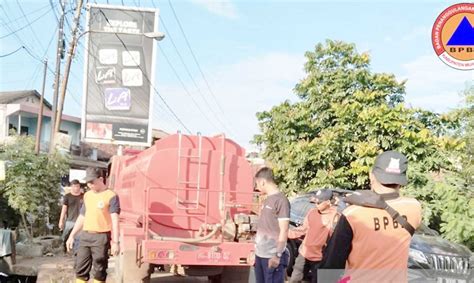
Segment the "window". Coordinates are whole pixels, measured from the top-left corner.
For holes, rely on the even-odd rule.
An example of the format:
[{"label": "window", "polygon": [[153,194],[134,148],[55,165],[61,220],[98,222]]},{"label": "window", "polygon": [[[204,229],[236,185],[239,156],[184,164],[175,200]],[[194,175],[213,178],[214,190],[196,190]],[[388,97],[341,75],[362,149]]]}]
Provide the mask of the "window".
[{"label": "window", "polygon": [[28,135],[29,133],[29,128],[25,126],[21,126],[20,133],[22,135]]}]

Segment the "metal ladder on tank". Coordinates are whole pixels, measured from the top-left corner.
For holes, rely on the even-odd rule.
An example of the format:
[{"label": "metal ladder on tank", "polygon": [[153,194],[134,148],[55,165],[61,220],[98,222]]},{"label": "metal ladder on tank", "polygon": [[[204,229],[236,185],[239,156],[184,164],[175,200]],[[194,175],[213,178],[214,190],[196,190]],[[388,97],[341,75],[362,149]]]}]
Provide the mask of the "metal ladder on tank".
[{"label": "metal ladder on tank", "polygon": [[[200,195],[201,183],[200,185],[201,178],[202,156],[202,137],[201,133],[197,132],[198,140],[198,155],[187,155],[182,153],[182,136],[181,132],[178,132],[178,158],[177,179],[176,204],[178,209],[189,210],[195,210],[199,208]],[[192,160],[197,160],[198,164],[198,170],[196,178],[196,181],[191,181],[187,179],[182,179],[181,172],[182,174],[181,165],[183,159],[191,161]],[[187,197],[184,201],[180,199],[180,188],[183,184],[184,187],[189,186],[196,186],[196,200],[194,201],[187,200]],[[181,190],[186,194],[191,190]]]}]

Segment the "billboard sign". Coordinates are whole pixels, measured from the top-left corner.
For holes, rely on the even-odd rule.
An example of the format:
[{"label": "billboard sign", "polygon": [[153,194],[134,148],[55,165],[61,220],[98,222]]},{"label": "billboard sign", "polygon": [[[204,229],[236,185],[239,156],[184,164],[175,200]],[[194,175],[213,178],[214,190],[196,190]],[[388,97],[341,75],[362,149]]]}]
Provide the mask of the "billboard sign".
[{"label": "billboard sign", "polygon": [[87,18],[86,59],[84,69],[84,86],[82,124],[82,137],[87,142],[91,142],[147,146],[151,145],[151,113],[153,101],[153,88],[152,83],[154,76],[155,40],[144,35],[148,33],[156,32],[158,9],[104,5],[100,4],[89,4]]}]

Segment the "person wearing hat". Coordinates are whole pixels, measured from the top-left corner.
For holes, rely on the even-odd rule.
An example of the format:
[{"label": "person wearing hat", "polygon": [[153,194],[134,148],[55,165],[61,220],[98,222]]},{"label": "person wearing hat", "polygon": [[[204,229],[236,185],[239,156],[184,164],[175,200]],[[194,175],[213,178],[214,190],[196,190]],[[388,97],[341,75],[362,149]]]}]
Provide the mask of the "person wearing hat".
[{"label": "person wearing hat", "polygon": [[76,253],[76,262],[75,266],[76,278],[76,282],[89,282],[91,267],[93,271],[94,282],[106,282],[107,272],[109,248],[114,256],[119,254],[119,221],[120,205],[118,196],[111,190],[106,187],[100,169],[96,168],[86,168],[86,176],[84,180],[87,184],[90,190],[84,194],[83,201],[83,205],[74,227],[66,243],[68,250],[72,250],[75,235],[82,229],[79,241],[79,246]]},{"label": "person wearing hat", "polygon": [[[393,218],[386,209],[353,204],[344,209],[326,249],[321,267],[323,269],[345,269],[343,280],[345,279],[351,282],[406,282],[408,256],[411,237],[411,233]],[[402,216],[415,229],[421,224],[421,205],[416,199],[399,196],[400,188],[408,183],[406,172],[408,164],[407,158],[401,153],[394,151],[387,151],[380,154],[376,159],[372,170],[369,174],[371,190],[384,200],[387,204]]]},{"label": "person wearing hat", "polygon": [[293,229],[290,229],[288,233],[288,238],[295,239],[304,236],[303,241],[299,247],[298,255],[293,266],[291,277],[289,282],[299,282],[311,271],[313,282],[317,282],[317,272],[322,256],[322,251],[330,234],[332,221],[337,211],[335,207],[331,205],[331,201],[333,194],[331,190],[327,189],[317,190],[315,196],[311,197],[311,202],[315,203],[316,207],[310,209],[306,215],[302,225]]}]

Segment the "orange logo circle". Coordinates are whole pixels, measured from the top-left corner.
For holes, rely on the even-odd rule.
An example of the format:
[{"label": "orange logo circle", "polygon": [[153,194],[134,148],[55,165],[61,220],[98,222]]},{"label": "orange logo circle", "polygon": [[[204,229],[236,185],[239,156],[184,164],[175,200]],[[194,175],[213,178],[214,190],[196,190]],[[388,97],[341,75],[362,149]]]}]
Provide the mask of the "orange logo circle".
[{"label": "orange logo circle", "polygon": [[474,4],[470,3],[459,3],[451,6],[444,10],[438,17],[433,25],[432,34],[432,41],[435,52],[441,60],[449,66],[461,70],[474,70],[474,64]]}]

